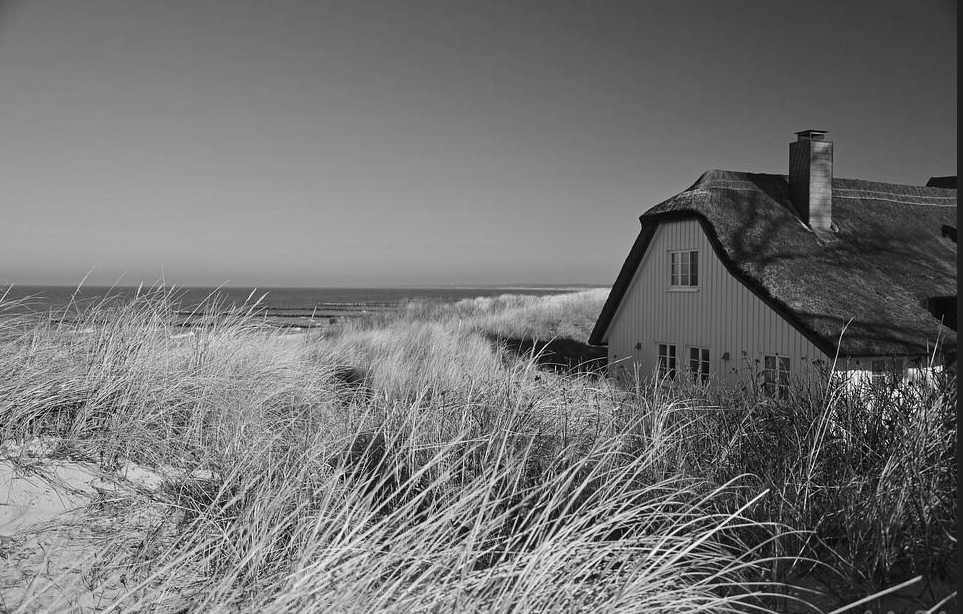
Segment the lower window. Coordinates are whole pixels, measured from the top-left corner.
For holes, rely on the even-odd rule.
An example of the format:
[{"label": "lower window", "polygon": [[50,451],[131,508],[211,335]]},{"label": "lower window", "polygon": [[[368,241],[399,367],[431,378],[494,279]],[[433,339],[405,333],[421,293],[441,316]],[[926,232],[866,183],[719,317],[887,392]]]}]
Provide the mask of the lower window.
[{"label": "lower window", "polygon": [[658,375],[661,380],[667,378],[674,379],[676,372],[676,363],[677,357],[676,350],[676,346],[671,344],[664,344],[660,343],[658,346]]},{"label": "lower window", "polygon": [[689,347],[689,358],[688,369],[693,378],[696,382],[703,383],[708,380],[709,372],[709,348]]},{"label": "lower window", "polygon": [[777,355],[765,355],[764,360],[764,369],[763,374],[764,390],[768,393],[778,398],[784,398],[788,397],[790,382],[790,358]]}]

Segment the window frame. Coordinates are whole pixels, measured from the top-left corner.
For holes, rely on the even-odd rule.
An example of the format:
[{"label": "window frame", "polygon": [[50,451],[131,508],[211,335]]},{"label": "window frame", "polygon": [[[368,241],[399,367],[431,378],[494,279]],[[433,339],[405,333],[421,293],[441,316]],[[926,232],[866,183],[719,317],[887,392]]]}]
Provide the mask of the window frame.
[{"label": "window frame", "polygon": [[[666,379],[675,380],[678,373],[678,344],[663,342],[656,342],[656,354],[657,358],[656,362],[657,370],[657,374],[660,380]],[[665,354],[663,354],[663,348],[667,348]],[[671,359],[671,366],[668,364]]]},{"label": "window frame", "polygon": [[[711,370],[711,352],[710,348],[702,346],[688,345],[686,347],[688,356],[686,358],[686,370],[696,383],[704,384],[708,381]],[[697,351],[698,355],[693,359],[692,351]],[[695,362],[697,368],[693,369],[692,367]]]},{"label": "window frame", "polygon": [[[788,398],[791,385],[791,357],[775,353],[771,354],[763,354],[763,390],[772,397],[782,399]],[[769,365],[769,358],[773,359],[771,368]]]},{"label": "window frame", "polygon": [[674,249],[668,250],[669,278],[668,291],[674,291],[691,292],[698,291],[700,287],[700,259],[698,249]]}]

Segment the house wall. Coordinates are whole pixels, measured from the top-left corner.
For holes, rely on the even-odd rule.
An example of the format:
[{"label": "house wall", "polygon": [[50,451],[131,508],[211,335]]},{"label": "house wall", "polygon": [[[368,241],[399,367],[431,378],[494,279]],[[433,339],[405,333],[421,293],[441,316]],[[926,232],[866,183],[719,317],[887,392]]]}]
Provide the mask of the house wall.
[{"label": "house wall", "polygon": [[[844,376],[848,389],[853,390],[858,390],[859,388],[871,385],[873,373],[871,370],[850,369],[836,371]],[[901,373],[901,382],[921,382],[932,378],[935,374],[939,372],[939,368],[904,368]]]},{"label": "house wall", "polygon": [[[842,358],[838,361],[836,370],[837,374],[843,377],[848,389],[852,391],[857,391],[872,384],[873,371],[865,368],[875,360],[891,361],[893,357],[861,357],[859,358]],[[943,370],[942,365],[934,364],[903,358],[897,358],[896,370],[902,383],[919,382],[930,380]]]},{"label": "house wall", "polygon": [[[750,368],[761,369],[764,354],[777,354],[790,358],[791,374],[798,377],[807,376],[812,359],[829,360],[820,350],[727,271],[716,255],[699,222],[693,219],[660,223],[611,323],[607,334],[610,375],[617,376],[639,370],[641,376],[651,376],[657,368],[658,343],[672,343],[678,346],[679,367],[684,368],[688,355],[687,346],[707,347],[710,351],[710,372],[716,379],[732,381],[746,375]],[[669,290],[669,250],[699,250],[699,286],[697,290]],[[721,359],[727,351],[730,359]]]}]

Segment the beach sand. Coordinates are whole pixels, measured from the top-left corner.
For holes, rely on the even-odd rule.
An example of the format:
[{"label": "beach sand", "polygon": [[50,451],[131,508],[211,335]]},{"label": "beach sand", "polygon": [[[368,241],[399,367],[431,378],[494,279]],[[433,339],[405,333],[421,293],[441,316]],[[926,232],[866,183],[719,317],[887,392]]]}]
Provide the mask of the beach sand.
[{"label": "beach sand", "polygon": [[[7,442],[0,450],[0,611],[48,612],[68,610],[101,610],[128,593],[132,587],[130,562],[139,559],[149,561],[152,555],[146,545],[170,525],[170,513],[153,495],[167,479],[196,477],[172,468],[154,470],[121,460],[111,468],[64,453],[63,442],[52,438],[17,444]],[[118,565],[117,552],[106,552],[102,546],[107,542],[126,545],[124,564]]]}]

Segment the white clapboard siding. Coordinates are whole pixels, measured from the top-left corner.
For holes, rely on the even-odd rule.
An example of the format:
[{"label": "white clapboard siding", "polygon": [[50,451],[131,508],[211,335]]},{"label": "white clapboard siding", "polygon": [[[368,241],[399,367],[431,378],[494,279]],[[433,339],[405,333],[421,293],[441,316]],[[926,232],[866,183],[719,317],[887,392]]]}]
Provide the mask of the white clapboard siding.
[{"label": "white clapboard siding", "polygon": [[[710,372],[716,379],[731,380],[739,377],[737,370],[746,371],[747,363],[760,369],[765,353],[789,357],[792,375],[800,377],[808,373],[813,359],[828,360],[827,356],[730,273],[719,260],[698,221],[692,219],[660,223],[610,325],[607,336],[610,373],[617,375],[621,367],[639,370],[642,376],[651,375],[657,369],[658,343],[672,343],[678,347],[678,367],[685,368],[689,346],[707,347],[710,351]],[[669,250],[691,250],[699,251],[699,286],[697,291],[669,291]],[[722,357],[727,351],[730,359],[723,361]]]}]

